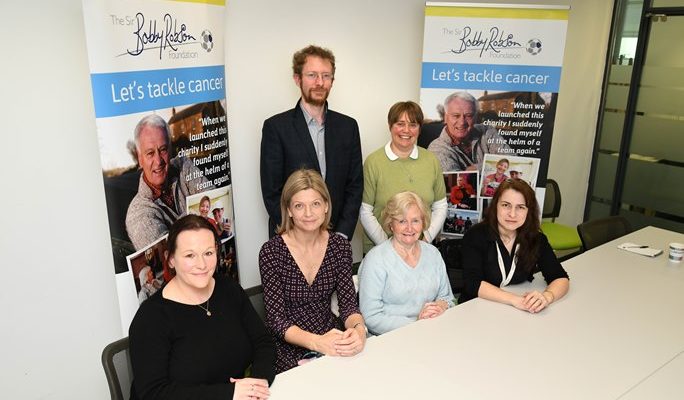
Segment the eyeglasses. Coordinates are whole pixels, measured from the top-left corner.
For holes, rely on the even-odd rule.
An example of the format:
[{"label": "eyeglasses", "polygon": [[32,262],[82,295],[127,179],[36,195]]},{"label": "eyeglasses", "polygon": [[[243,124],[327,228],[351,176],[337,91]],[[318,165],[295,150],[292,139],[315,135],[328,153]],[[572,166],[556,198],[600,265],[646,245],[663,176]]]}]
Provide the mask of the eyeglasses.
[{"label": "eyeglasses", "polygon": [[316,72],[306,72],[308,73],[303,73],[302,76],[308,80],[312,81],[316,81],[321,77],[322,81],[327,82],[331,81],[334,77],[335,76],[331,73],[322,73],[320,74]]}]

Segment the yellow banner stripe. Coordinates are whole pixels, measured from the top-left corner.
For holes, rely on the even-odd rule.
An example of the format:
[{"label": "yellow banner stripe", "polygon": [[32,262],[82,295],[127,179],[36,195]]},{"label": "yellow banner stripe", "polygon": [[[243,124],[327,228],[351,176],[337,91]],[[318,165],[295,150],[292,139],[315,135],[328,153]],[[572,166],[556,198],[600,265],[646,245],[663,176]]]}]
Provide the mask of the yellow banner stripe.
[{"label": "yellow banner stripe", "polygon": [[455,17],[490,18],[527,19],[568,20],[569,9],[548,9],[526,8],[499,8],[477,7],[447,7],[429,6],[425,8],[425,16]]},{"label": "yellow banner stripe", "polygon": [[222,6],[225,6],[226,0],[174,0],[172,1],[180,2],[195,3],[206,4]]}]

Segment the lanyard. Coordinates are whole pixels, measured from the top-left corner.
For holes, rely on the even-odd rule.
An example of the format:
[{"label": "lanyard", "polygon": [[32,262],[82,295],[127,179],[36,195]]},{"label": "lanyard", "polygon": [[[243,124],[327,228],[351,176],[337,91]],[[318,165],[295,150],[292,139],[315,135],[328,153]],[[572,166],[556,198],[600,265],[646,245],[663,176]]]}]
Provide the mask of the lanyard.
[{"label": "lanyard", "polygon": [[517,242],[513,248],[513,253],[511,267],[508,275],[506,275],[505,270],[504,264],[499,244],[496,243],[497,254],[498,258],[498,262],[502,277],[502,281],[499,287],[507,286],[510,282],[515,272],[516,267],[517,251]]}]

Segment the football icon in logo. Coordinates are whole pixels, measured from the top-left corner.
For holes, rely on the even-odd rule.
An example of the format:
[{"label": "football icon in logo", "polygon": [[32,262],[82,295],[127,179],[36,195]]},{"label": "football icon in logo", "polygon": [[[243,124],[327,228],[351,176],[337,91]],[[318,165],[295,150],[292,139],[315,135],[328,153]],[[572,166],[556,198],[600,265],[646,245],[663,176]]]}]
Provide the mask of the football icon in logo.
[{"label": "football icon in logo", "polygon": [[204,30],[201,34],[201,47],[208,52],[212,51],[213,45],[213,40],[211,32],[208,30]]},{"label": "football icon in logo", "polygon": [[540,40],[538,39],[532,39],[528,41],[527,50],[527,52],[533,55],[539,54],[541,52],[542,48],[542,44]]}]

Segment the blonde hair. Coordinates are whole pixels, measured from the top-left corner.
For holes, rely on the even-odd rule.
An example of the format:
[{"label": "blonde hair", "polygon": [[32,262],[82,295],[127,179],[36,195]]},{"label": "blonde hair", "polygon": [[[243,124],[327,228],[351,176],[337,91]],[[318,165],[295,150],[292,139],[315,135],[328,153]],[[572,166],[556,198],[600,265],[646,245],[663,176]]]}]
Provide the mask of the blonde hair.
[{"label": "blonde hair", "polygon": [[321,176],[317,171],[310,169],[300,169],[295,171],[290,175],[285,183],[281,196],[280,206],[281,216],[281,222],[275,231],[278,235],[290,231],[295,227],[292,219],[289,215],[288,211],[292,198],[298,193],[303,190],[312,189],[318,192],[328,207],[323,223],[320,228],[321,232],[329,229],[331,214],[331,207],[330,196],[326,185]]},{"label": "blonde hair", "polygon": [[427,211],[427,207],[421,198],[415,193],[410,191],[406,191],[395,194],[387,203],[381,214],[382,227],[387,232],[391,232],[390,227],[392,220],[402,220],[409,208],[414,205],[416,205],[420,211],[424,230],[430,224],[430,215]]}]

